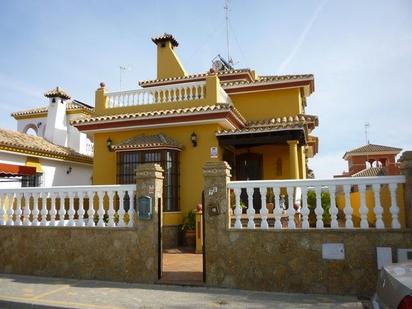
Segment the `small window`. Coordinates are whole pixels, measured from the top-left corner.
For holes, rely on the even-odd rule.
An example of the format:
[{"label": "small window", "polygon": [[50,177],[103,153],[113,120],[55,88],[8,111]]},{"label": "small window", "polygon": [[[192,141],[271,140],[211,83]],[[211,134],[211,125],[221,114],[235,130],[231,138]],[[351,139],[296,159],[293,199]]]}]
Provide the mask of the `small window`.
[{"label": "small window", "polygon": [[21,186],[24,187],[40,187],[42,184],[43,173],[36,173],[36,175],[24,176],[22,176],[21,181]]}]

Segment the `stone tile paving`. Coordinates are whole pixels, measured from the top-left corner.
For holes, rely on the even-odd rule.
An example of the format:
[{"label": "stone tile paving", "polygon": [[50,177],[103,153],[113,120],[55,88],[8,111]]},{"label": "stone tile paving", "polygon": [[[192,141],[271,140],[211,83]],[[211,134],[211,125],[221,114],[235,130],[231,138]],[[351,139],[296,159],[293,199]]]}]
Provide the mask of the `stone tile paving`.
[{"label": "stone tile paving", "polygon": [[20,276],[2,274],[0,278],[0,308],[48,308],[94,308],[99,309],[132,308],[336,308],[362,308],[362,303],[354,297],[323,295],[274,293],[227,289],[220,289],[201,287],[131,284],[111,282],[52,278]]}]

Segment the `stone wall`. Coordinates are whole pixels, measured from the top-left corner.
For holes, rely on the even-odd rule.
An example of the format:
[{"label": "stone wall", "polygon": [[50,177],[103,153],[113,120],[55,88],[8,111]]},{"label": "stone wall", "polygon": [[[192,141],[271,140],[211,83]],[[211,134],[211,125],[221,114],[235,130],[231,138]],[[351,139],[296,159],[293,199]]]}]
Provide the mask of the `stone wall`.
[{"label": "stone wall", "polygon": [[141,164],[136,171],[136,197],[149,196],[152,201],[152,218],[148,220],[141,220],[135,213],[135,228],[65,227],[13,226],[0,226],[0,273],[62,277],[146,283],[155,283],[159,278],[161,253],[159,239],[159,231],[162,226],[162,210],[161,203],[163,183],[162,168],[157,164]]},{"label": "stone wall", "polygon": [[[375,289],[378,276],[376,246],[393,247],[393,254],[397,248],[412,248],[412,235],[410,229],[398,230],[332,230],[328,229],[320,230],[237,230],[228,228],[228,201],[226,183],[230,178],[230,167],[224,162],[212,162],[205,165],[204,169],[205,187],[205,212],[206,284],[212,286],[286,292],[343,294],[348,295],[371,296]],[[340,243],[344,245],[345,254],[343,260],[326,260],[322,258],[322,245],[327,243]]]},{"label": "stone wall", "polygon": [[151,235],[138,227],[132,229],[128,228],[113,228],[109,229],[95,228],[51,227],[36,227],[0,226],[0,273],[11,273],[16,274],[105,280],[150,283],[157,281],[157,252],[152,251],[154,239]]}]

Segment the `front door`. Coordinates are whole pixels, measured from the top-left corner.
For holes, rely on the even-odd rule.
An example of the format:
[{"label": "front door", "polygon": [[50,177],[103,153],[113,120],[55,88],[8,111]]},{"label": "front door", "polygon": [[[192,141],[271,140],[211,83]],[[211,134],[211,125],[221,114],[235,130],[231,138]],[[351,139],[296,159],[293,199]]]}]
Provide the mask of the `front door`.
[{"label": "front door", "polygon": [[[236,180],[242,181],[243,180],[263,180],[263,169],[262,167],[263,163],[262,154],[252,153],[249,152],[236,156]],[[253,206],[255,210],[260,210],[261,206],[261,197],[258,189],[255,189],[253,196]],[[248,207],[248,199],[247,194],[245,189],[242,189],[241,196],[241,200],[244,205]]]}]

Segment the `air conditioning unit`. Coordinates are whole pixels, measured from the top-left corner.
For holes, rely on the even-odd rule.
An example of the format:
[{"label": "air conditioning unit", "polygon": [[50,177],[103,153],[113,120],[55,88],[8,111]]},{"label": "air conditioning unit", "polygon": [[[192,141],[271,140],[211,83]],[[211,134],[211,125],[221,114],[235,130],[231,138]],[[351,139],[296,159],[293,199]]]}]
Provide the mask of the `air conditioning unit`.
[{"label": "air conditioning unit", "polygon": [[401,263],[411,261],[412,263],[412,248],[408,248],[410,249],[398,249],[397,252],[398,259],[398,263]]}]

